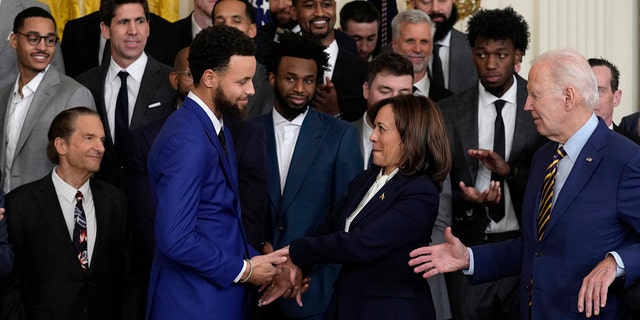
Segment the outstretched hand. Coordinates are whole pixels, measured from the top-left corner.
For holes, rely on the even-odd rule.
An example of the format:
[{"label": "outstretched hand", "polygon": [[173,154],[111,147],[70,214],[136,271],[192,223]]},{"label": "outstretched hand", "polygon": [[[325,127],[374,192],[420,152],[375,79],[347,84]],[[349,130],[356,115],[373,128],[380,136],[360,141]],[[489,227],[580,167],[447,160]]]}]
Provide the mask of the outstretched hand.
[{"label": "outstretched hand", "polygon": [[510,167],[509,163],[504,160],[504,158],[497,153],[491,150],[481,149],[469,149],[468,154],[472,157],[478,160],[490,171],[498,174],[503,177],[507,177],[510,171]]},{"label": "outstretched hand", "polygon": [[459,270],[468,269],[470,264],[470,257],[466,246],[457,238],[451,233],[451,227],[447,227],[444,234],[445,238],[445,243],[437,245],[418,248],[409,253],[411,258],[408,264],[414,268],[414,273],[420,273],[424,272],[423,277],[428,278],[437,274],[442,273],[451,272]]},{"label": "outstretched hand", "polygon": [[245,270],[245,273],[250,272],[249,278],[247,281],[257,286],[272,282],[274,277],[282,271],[278,266],[286,262],[288,259],[285,254],[278,252],[274,252],[269,254],[256,256],[251,259],[251,270]]},{"label": "outstretched hand", "polygon": [[502,189],[498,181],[490,181],[489,187],[481,193],[475,188],[471,186],[466,186],[464,182],[460,180],[459,187],[462,193],[462,195],[465,201],[478,205],[485,206],[492,206],[497,204],[500,202],[502,195]]},{"label": "outstretched hand", "polygon": [[[259,292],[264,292],[259,300],[258,305],[263,306],[268,304],[280,297],[291,298],[295,298],[298,305],[302,307],[302,294],[308,291],[310,279],[308,278],[303,279],[301,269],[292,263],[289,258],[286,262],[278,266],[283,271],[277,275],[270,284],[265,284],[259,288]],[[289,247],[287,246],[273,253],[288,255],[289,251]]]}]

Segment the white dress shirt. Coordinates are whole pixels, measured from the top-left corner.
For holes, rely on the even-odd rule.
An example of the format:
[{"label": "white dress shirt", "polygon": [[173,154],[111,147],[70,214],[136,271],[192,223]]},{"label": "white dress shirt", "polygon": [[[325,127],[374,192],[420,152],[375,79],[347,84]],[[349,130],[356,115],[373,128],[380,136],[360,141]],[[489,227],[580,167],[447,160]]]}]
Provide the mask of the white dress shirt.
[{"label": "white dress shirt", "polygon": [[413,94],[428,97],[429,93],[430,86],[430,82],[429,78],[426,73],[425,75],[422,79],[417,82],[414,83],[413,86],[416,89]]},{"label": "white dress shirt", "polygon": [[394,177],[399,170],[399,168],[397,168],[388,175],[383,174],[385,169],[381,168],[379,173],[377,176],[375,181],[369,189],[361,201],[356,208],[347,218],[345,222],[345,226],[344,231],[349,232],[350,225],[357,216],[366,205],[381,188],[390,180]]},{"label": "white dress shirt", "polygon": [[339,51],[339,48],[336,40],[334,39],[331,44],[327,47],[326,47],[324,51],[329,57],[328,64],[328,68],[324,73],[322,81],[324,83],[326,83],[326,78],[332,79],[333,74]]},{"label": "white dress shirt", "polygon": [[93,251],[96,238],[97,226],[97,221],[95,213],[95,208],[90,184],[88,179],[79,189],[74,188],[57,175],[58,166],[52,171],[52,179],[53,183],[69,234],[71,241],[73,241],[73,232],[75,227],[74,214],[75,207],[77,202],[75,196],[78,190],[82,193],[83,197],[82,206],[86,217],[87,239],[87,249],[89,265],[91,264]]},{"label": "white dress shirt", "polygon": [[274,131],[276,143],[276,149],[280,180],[281,195],[283,194],[290,165],[291,160],[293,155],[301,127],[308,112],[308,106],[306,110],[291,121],[289,121],[280,115],[274,107],[272,114],[274,126]]},{"label": "white dress shirt", "polygon": [[196,38],[195,37],[202,29],[203,28],[199,26],[195,20],[194,15],[192,12],[191,17],[191,30],[192,40]]},{"label": "white dress shirt", "polygon": [[115,112],[117,97],[120,89],[121,83],[120,77],[117,75],[121,71],[125,71],[130,74],[127,78],[128,102],[128,123],[130,123],[140,87],[148,59],[147,55],[144,52],[139,58],[125,69],[121,68],[111,57],[110,65],[105,78],[104,98],[107,115],[111,137],[115,137]]},{"label": "white dress shirt", "polygon": [[[443,75],[445,88],[449,89],[449,76],[450,64],[449,66],[451,31],[449,31],[446,36],[435,44],[441,45],[438,54],[440,58],[442,66],[443,71]],[[433,55],[430,64],[432,67]],[[430,71],[432,69],[430,66]]]}]

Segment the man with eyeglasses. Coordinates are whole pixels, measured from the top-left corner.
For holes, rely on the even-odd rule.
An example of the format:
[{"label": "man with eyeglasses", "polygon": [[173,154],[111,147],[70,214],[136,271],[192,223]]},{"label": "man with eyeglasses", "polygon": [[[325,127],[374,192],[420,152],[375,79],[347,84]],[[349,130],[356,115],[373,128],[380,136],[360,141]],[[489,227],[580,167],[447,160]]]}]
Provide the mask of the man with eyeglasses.
[{"label": "man with eyeglasses", "polygon": [[83,106],[95,109],[95,103],[89,90],[70,78],[60,73],[51,63],[56,50],[58,39],[55,20],[49,12],[39,7],[30,7],[17,14],[9,41],[11,47],[15,49],[19,74],[12,84],[0,89],[0,169],[2,173],[3,191],[7,193],[18,186],[37,180],[51,171],[53,166],[44,155],[47,142],[46,132],[52,119],[61,111],[74,107]]}]

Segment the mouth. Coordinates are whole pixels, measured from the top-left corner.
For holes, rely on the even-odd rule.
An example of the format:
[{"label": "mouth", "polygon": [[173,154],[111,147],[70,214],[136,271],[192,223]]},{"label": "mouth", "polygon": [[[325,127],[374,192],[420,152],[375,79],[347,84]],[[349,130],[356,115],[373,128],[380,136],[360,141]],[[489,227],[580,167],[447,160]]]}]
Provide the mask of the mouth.
[{"label": "mouth", "polygon": [[42,52],[36,52],[38,53],[31,54],[31,57],[38,62],[44,63],[45,61],[46,63],[50,56],[50,55],[46,53]]},{"label": "mouth", "polygon": [[125,40],[124,43],[125,46],[129,48],[137,48],[140,44],[141,42],[138,40]]},{"label": "mouth", "polygon": [[288,101],[289,99],[290,104],[299,106],[308,104],[307,103],[308,99],[306,96],[288,96]]},{"label": "mouth", "polygon": [[329,19],[325,19],[312,19],[310,22],[311,27],[315,28],[320,29],[328,27],[329,21]]},{"label": "mouth", "polygon": [[438,13],[434,13],[430,15],[430,17],[432,20],[432,21],[437,23],[442,22],[446,20],[446,17],[442,14]]},{"label": "mouth", "polygon": [[487,75],[483,77],[486,82],[491,83],[495,83],[497,82],[502,78],[498,75]]}]

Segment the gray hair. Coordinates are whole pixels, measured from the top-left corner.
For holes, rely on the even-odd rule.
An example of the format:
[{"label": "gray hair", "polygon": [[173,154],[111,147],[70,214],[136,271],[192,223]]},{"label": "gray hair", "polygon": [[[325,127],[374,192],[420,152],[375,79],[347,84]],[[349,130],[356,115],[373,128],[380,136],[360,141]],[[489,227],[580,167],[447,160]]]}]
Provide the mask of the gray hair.
[{"label": "gray hair", "polygon": [[599,104],[599,97],[596,78],[587,60],[583,55],[576,51],[571,49],[555,49],[546,52],[533,60],[531,64],[543,63],[548,64],[548,69],[553,80],[556,89],[561,90],[569,86],[576,88],[579,96],[581,96],[587,106],[593,109]]},{"label": "gray hair", "polygon": [[392,26],[392,36],[394,40],[398,39],[400,30],[400,24],[405,23],[417,24],[422,23],[426,23],[430,25],[431,37],[433,39],[436,29],[436,25],[426,13],[420,10],[412,9],[397,14],[393,19],[391,24]]}]

